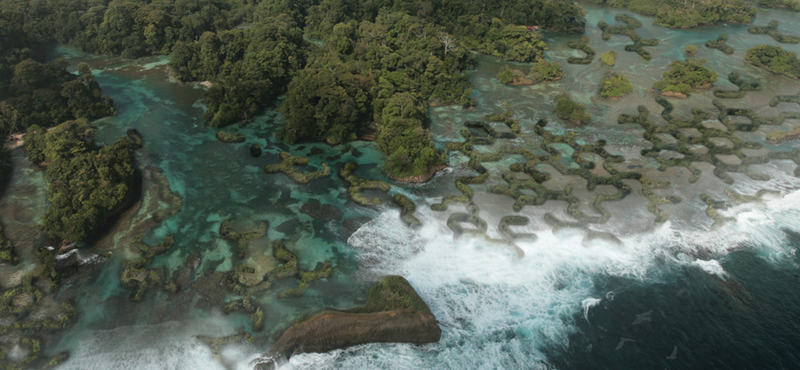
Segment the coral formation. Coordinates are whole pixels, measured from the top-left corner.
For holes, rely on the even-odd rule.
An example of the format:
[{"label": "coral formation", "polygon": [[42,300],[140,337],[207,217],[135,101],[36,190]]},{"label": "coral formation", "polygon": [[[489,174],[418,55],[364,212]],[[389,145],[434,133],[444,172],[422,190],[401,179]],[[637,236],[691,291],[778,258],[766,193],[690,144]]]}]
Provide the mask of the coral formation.
[{"label": "coral formation", "polygon": [[281,152],[280,157],[282,161],[281,163],[265,166],[264,171],[269,174],[281,172],[298,184],[306,184],[312,180],[321,177],[327,176],[330,174],[330,170],[327,164],[323,162],[321,170],[304,174],[295,169],[294,166],[307,165],[309,161],[307,157],[295,157],[286,152]]}]

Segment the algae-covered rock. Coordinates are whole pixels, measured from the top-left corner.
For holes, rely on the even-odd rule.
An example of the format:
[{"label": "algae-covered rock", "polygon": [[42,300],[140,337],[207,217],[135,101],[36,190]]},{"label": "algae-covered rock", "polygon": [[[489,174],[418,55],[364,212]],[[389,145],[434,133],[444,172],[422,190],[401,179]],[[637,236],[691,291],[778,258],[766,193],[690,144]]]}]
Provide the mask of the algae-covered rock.
[{"label": "algae-covered rock", "polygon": [[402,194],[398,193],[393,198],[393,202],[401,208],[401,220],[406,223],[409,227],[416,228],[422,226],[421,221],[413,215],[416,210],[416,205],[408,198]]},{"label": "algae-covered rock", "polygon": [[312,180],[321,177],[328,176],[330,173],[330,169],[326,163],[322,163],[322,169],[318,171],[302,174],[292,166],[307,165],[309,161],[307,157],[295,157],[286,152],[280,153],[281,163],[265,166],[264,171],[269,174],[281,172],[294,181],[300,184],[306,184]]},{"label": "algae-covered rock", "polygon": [[430,309],[405,278],[398,276],[385,276],[370,290],[369,299],[365,306],[347,310],[326,310],[288,328],[278,340],[267,352],[264,360],[284,356],[288,357],[305,352],[326,352],[332,350],[366,343],[381,342],[396,342],[422,344],[438,341],[442,334]]},{"label": "algae-covered rock", "polygon": [[383,201],[379,198],[368,198],[360,193],[363,190],[378,190],[384,192],[388,192],[390,189],[390,185],[382,181],[361,179],[355,176],[353,173],[358,167],[355,162],[350,161],[343,166],[339,173],[340,178],[341,178],[351,186],[347,189],[347,193],[354,202],[361,205],[374,205],[381,204]]},{"label": "algae-covered rock", "polygon": [[260,145],[258,144],[252,144],[250,148],[250,155],[255,158],[257,158],[261,156],[262,154],[262,149]]},{"label": "algae-covered rock", "polygon": [[223,131],[218,131],[216,134],[216,138],[221,141],[227,143],[240,143],[245,141],[246,137],[242,134],[234,134]]}]

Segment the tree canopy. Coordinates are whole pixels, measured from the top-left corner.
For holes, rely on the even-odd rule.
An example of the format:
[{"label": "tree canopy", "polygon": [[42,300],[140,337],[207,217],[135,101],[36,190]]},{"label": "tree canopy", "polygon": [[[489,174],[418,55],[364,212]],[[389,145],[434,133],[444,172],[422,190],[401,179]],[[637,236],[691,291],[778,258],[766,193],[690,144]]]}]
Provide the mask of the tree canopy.
[{"label": "tree canopy", "polygon": [[52,237],[69,242],[81,241],[87,237],[112,213],[122,206],[130,194],[134,178],[132,142],[125,137],[108,146],[98,146],[94,140],[94,134],[97,128],[84,119],[72,121],[67,121],[48,131],[36,125],[30,126],[26,135],[25,146],[26,154],[30,161],[47,167],[45,178],[48,183],[47,193],[50,204],[43,220],[44,231]]}]

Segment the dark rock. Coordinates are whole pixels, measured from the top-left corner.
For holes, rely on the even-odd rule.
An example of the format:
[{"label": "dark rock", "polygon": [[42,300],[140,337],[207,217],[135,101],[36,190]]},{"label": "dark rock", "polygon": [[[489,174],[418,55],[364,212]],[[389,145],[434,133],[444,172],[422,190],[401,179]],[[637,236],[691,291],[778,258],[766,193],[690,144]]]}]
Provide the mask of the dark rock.
[{"label": "dark rock", "polygon": [[300,223],[300,221],[296,219],[291,219],[282,223],[273,229],[286,235],[292,234],[295,230],[296,230]]},{"label": "dark rock", "polygon": [[343,213],[335,206],[328,204],[322,204],[315,200],[313,200],[301,205],[300,211],[310,216],[316,220],[325,222],[339,220],[343,217]]},{"label": "dark rock", "polygon": [[362,226],[368,222],[372,220],[372,218],[365,216],[362,217],[344,220],[342,224],[342,227],[344,231],[344,236],[346,240],[348,238]]},{"label": "dark rock", "polygon": [[261,156],[262,154],[262,149],[259,144],[252,144],[250,148],[250,153],[252,157],[257,158]]},{"label": "dark rock", "polygon": [[324,153],[324,150],[318,147],[315,147],[311,149],[310,152],[311,155],[319,155]]},{"label": "dark rock", "polygon": [[288,328],[278,340],[267,352],[262,360],[266,362],[267,358],[286,357],[305,352],[326,352],[332,350],[366,343],[381,342],[397,342],[423,344],[439,341],[442,332],[438,326],[435,318],[427,305],[405,279],[400,276],[386,276],[370,290],[370,297],[367,305],[349,310],[326,310]]},{"label": "dark rock", "polygon": [[187,257],[185,261],[184,266],[177,270],[173,274],[173,280],[179,289],[183,289],[189,286],[191,283],[196,269],[199,265],[201,261],[200,254],[197,252],[193,252]]}]

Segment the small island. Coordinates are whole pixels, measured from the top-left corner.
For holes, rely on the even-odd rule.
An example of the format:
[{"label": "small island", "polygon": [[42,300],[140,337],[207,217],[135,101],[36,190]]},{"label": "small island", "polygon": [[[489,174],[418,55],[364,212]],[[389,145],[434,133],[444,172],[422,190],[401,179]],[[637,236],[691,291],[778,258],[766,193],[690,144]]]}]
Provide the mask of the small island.
[{"label": "small island", "polygon": [[718,74],[704,65],[708,63],[704,58],[699,60],[692,58],[683,61],[674,61],[669,65],[669,69],[662,74],[663,78],[655,83],[654,88],[660,93],[669,97],[684,98],[688,97],[693,89],[710,89],[719,78]]},{"label": "small island", "polygon": [[531,85],[540,83],[560,80],[564,75],[563,69],[561,64],[557,62],[552,62],[542,59],[532,65],[531,69],[527,75],[523,72],[518,70],[512,69],[506,66],[502,67],[497,76],[501,83],[513,86],[518,86]]},{"label": "small island", "polygon": [[422,344],[436,342],[441,338],[441,331],[431,310],[406,279],[400,276],[386,276],[370,289],[368,302],[363,306],[347,310],[328,309],[289,327],[265,355],[265,360],[284,356],[288,357],[305,352],[324,352],[366,343],[383,342],[398,342]]},{"label": "small island", "polygon": [[800,78],[800,60],[794,52],[789,52],[780,47],[768,45],[759,45],[747,50],[745,57],[746,61],[755,66],[764,68],[774,73],[788,76],[792,78]]},{"label": "small island", "polygon": [[633,90],[633,86],[625,75],[611,71],[607,71],[604,75],[600,82],[600,95],[604,98],[612,100],[618,100],[623,96],[628,94]]},{"label": "small island", "polygon": [[585,105],[574,101],[570,99],[569,95],[565,94],[561,94],[556,97],[556,104],[554,111],[557,117],[565,121],[575,124],[587,124],[590,120],[591,117],[588,112]]}]

